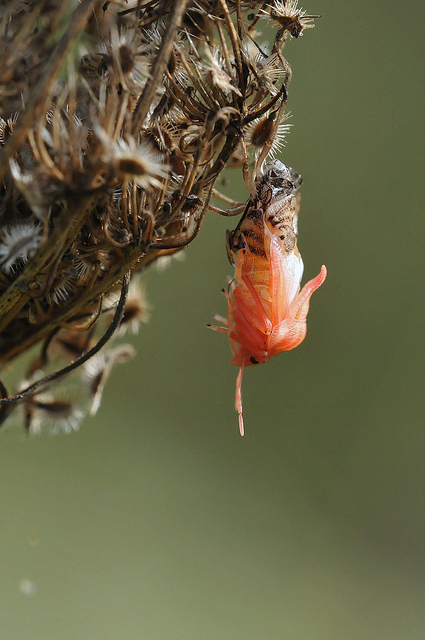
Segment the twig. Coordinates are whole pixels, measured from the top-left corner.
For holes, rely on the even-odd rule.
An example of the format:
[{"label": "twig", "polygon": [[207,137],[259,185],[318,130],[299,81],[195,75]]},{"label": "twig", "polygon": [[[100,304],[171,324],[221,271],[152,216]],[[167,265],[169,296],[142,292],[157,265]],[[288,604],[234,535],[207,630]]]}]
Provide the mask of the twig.
[{"label": "twig", "polygon": [[113,318],[107,330],[94,347],[63,368],[51,374],[32,384],[19,393],[12,397],[0,399],[0,406],[16,403],[35,393],[41,388],[67,375],[82,365],[96,354],[107,343],[121,323],[123,316],[130,278],[130,274],[128,271],[124,276],[122,285],[120,298]]},{"label": "twig", "polygon": [[176,32],[182,21],[189,0],[174,0],[165,32],[163,38],[162,43],[149,77],[137,103],[133,116],[133,124],[132,129],[133,135],[137,136],[150,108],[160,80],[164,74],[174,42]]}]

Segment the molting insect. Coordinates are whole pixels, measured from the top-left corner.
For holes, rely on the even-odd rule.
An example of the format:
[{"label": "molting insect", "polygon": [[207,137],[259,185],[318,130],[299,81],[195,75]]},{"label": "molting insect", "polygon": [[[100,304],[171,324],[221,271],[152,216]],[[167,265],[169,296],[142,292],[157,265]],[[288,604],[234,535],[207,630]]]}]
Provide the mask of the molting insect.
[{"label": "molting insect", "polygon": [[224,326],[210,326],[215,330],[228,334],[233,357],[231,363],[240,368],[237,376],[235,406],[239,416],[239,432],[244,435],[241,388],[244,367],[264,363],[273,356],[296,347],[302,342],[306,334],[306,322],[311,294],[322,285],[326,277],[326,267],[322,265],[320,273],[300,290],[300,284],[303,272],[303,262],[297,246],[297,221],[300,202],[299,189],[302,177],[277,159],[267,166],[264,175],[257,179],[255,193],[249,201],[240,222],[234,231],[227,233],[227,249],[230,262],[235,266],[235,275],[227,291],[223,291],[228,303],[227,319],[215,316]]}]

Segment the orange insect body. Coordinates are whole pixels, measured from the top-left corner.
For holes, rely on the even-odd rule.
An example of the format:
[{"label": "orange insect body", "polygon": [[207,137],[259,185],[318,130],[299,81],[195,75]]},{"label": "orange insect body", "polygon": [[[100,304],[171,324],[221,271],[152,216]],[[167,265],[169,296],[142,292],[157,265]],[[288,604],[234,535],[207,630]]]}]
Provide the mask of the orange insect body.
[{"label": "orange insect body", "polygon": [[228,333],[233,356],[231,363],[240,367],[236,385],[236,398],[235,405],[238,412],[240,433],[244,433],[242,413],[241,385],[244,367],[262,363],[281,352],[293,349],[302,342],[306,334],[306,322],[311,294],[325,281],[326,269],[323,265],[320,273],[300,290],[300,284],[303,272],[303,262],[297,247],[297,221],[300,199],[298,188],[301,183],[301,176],[276,159],[267,169],[263,177],[257,181],[255,196],[251,199],[237,228],[227,236],[229,258],[236,268],[235,275],[228,292],[224,292],[228,302],[227,327],[211,327],[219,331]]}]

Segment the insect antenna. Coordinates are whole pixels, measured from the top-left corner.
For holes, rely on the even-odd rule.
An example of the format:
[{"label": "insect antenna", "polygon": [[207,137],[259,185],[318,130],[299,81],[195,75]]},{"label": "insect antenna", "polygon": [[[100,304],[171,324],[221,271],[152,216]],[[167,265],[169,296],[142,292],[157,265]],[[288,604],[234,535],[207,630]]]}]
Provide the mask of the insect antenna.
[{"label": "insect antenna", "polygon": [[240,435],[244,437],[244,426],[242,412],[242,382],[244,367],[244,365],[242,365],[239,370],[236,382],[235,408],[238,413]]}]

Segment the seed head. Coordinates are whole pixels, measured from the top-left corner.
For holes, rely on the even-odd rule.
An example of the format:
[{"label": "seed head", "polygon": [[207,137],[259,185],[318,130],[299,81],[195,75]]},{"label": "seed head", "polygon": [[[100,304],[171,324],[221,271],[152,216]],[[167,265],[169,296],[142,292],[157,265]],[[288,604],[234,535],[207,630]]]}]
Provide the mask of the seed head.
[{"label": "seed head", "polygon": [[42,229],[41,225],[31,222],[23,222],[9,227],[3,231],[0,240],[0,267],[6,274],[16,270],[25,264],[35,253],[40,243]]},{"label": "seed head", "polygon": [[302,35],[304,29],[312,28],[316,25],[312,24],[313,19],[321,16],[313,15],[308,15],[305,11],[298,7],[298,0],[274,0],[273,4],[268,6],[270,10],[270,14],[266,10],[262,10],[261,13],[280,25],[282,29],[289,32],[291,36],[296,38]]}]

